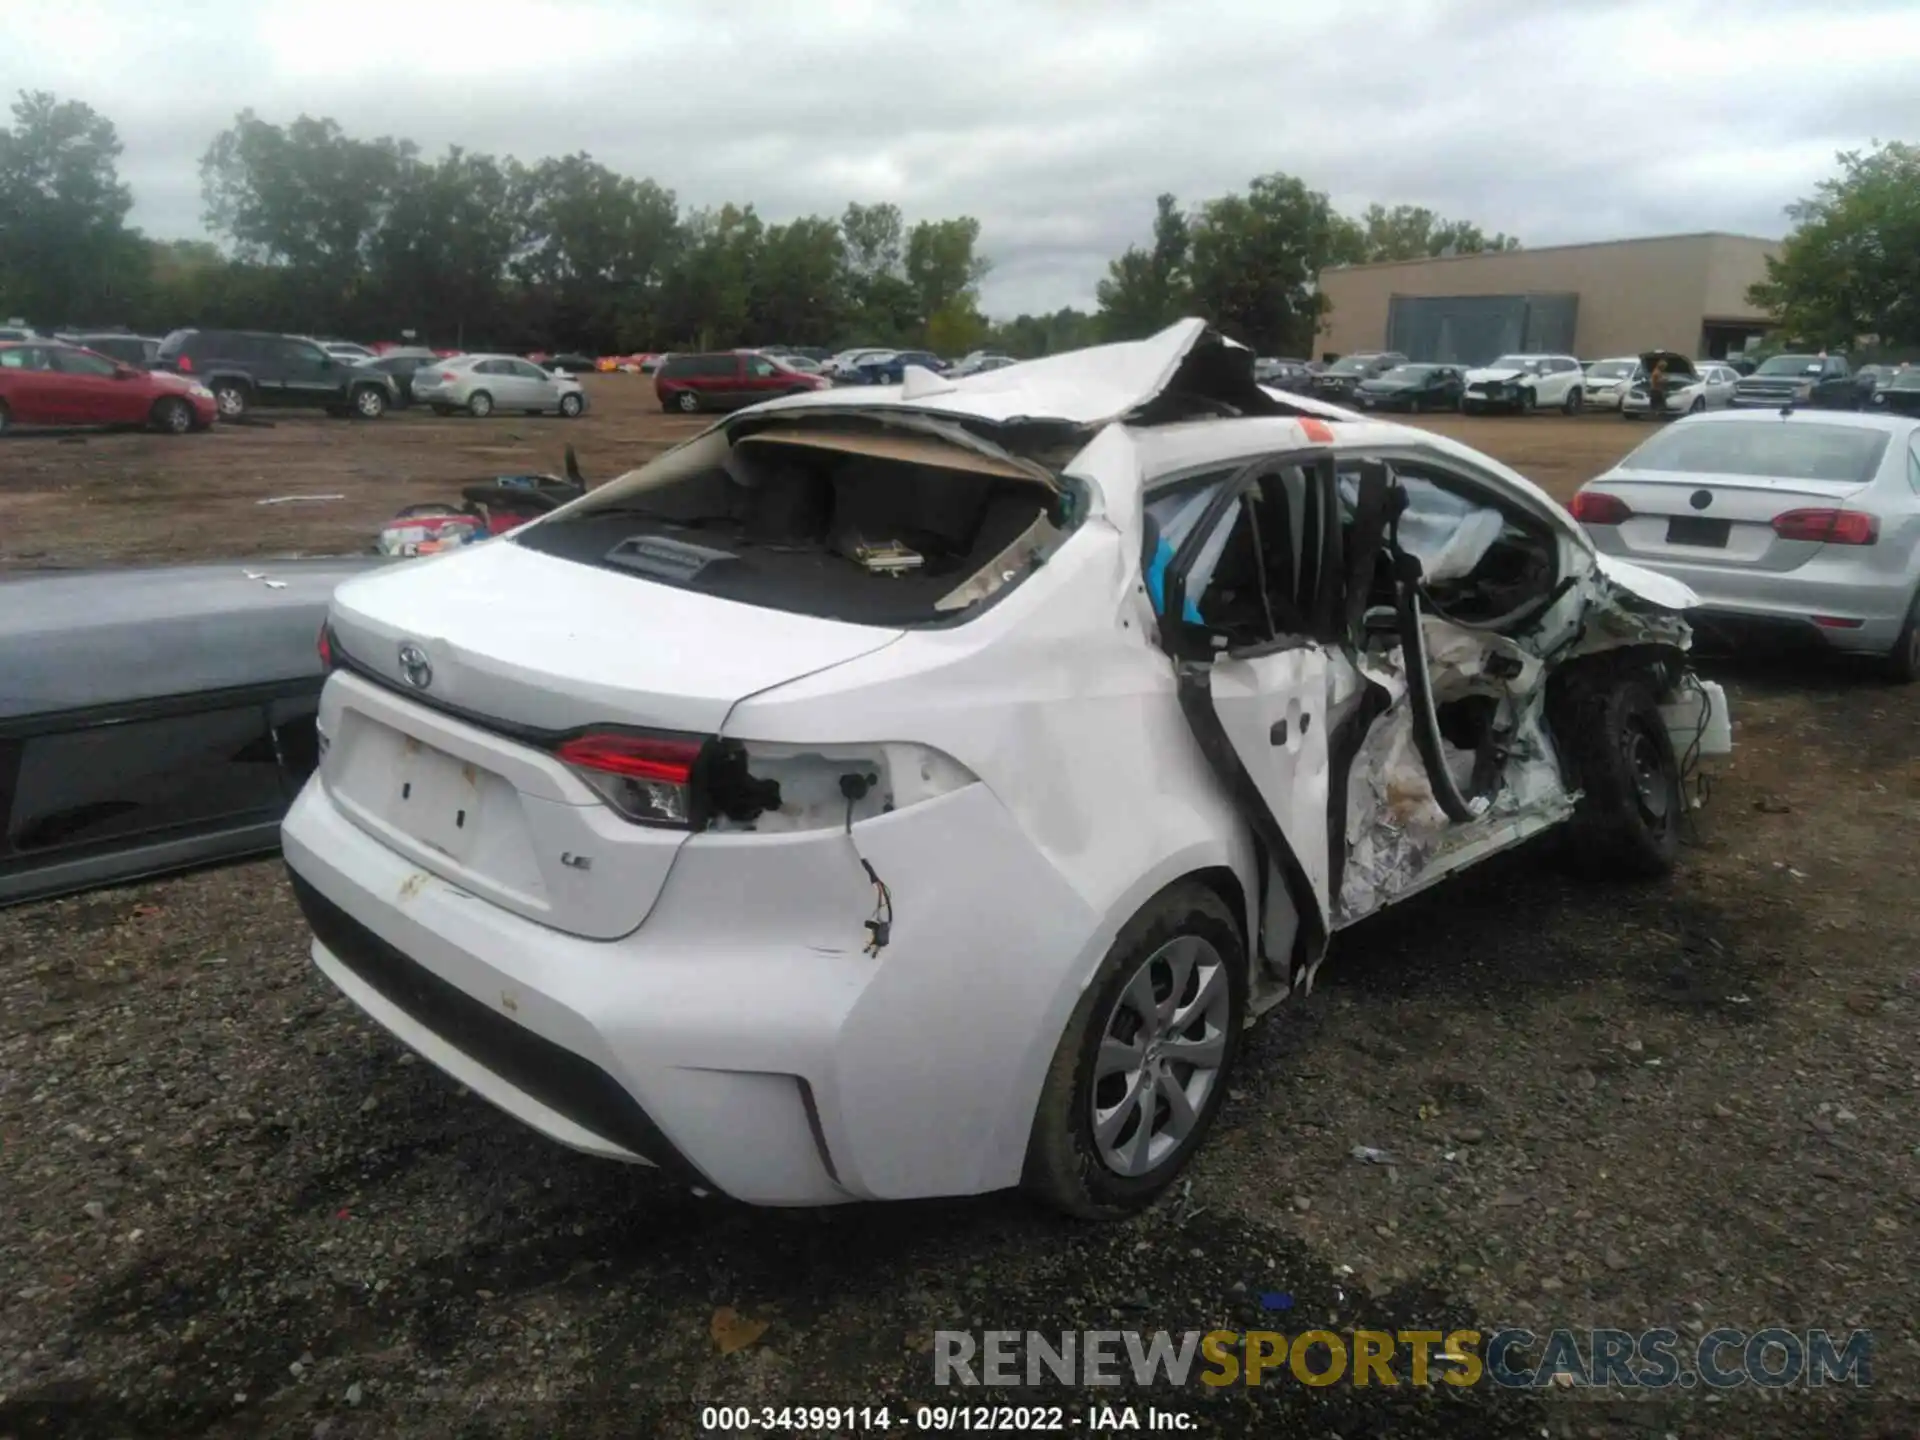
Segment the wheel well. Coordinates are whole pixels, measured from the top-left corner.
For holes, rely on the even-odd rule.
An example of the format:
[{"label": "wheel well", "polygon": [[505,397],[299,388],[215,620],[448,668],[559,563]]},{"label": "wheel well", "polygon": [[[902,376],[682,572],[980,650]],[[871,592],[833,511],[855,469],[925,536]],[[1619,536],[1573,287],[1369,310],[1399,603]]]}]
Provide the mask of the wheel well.
[{"label": "wheel well", "polygon": [[1567,695],[1582,689],[1589,689],[1627,679],[1641,679],[1650,685],[1657,699],[1665,700],[1677,683],[1685,664],[1685,652],[1674,646],[1650,643],[1617,647],[1579,658],[1561,667],[1549,681],[1549,720]]},{"label": "wheel well", "polygon": [[1231,868],[1219,866],[1192,872],[1183,879],[1207,888],[1217,895],[1228,908],[1241,935],[1243,946],[1250,968],[1256,963],[1255,948],[1248,930],[1248,903],[1239,878]]}]

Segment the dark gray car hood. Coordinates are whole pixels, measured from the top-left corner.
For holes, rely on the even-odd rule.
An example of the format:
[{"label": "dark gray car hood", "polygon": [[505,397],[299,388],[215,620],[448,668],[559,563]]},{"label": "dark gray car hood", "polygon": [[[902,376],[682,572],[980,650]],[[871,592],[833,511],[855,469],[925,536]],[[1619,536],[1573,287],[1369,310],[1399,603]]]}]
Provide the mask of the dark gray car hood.
[{"label": "dark gray car hood", "polygon": [[0,720],[217,689],[319,678],[316,639],[335,585],[384,561],[372,556],[141,568],[21,573],[0,577]]}]

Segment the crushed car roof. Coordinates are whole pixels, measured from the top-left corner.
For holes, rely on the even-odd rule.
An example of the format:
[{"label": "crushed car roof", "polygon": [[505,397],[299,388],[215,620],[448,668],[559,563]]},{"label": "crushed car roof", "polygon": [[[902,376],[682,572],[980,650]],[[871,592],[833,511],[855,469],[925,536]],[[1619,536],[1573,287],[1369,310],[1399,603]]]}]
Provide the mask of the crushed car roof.
[{"label": "crushed car roof", "polygon": [[[1146,339],[1085,348],[957,378],[909,367],[900,385],[814,391],[777,400],[755,408],[760,413],[778,410],[902,408],[998,423],[1048,421],[1087,427],[1117,420],[1146,406],[1168,390],[1191,354],[1206,340],[1243,354],[1251,377],[1253,352],[1212,330],[1204,320],[1189,317]],[[1259,386],[1275,409],[1345,419],[1351,412]]]}]

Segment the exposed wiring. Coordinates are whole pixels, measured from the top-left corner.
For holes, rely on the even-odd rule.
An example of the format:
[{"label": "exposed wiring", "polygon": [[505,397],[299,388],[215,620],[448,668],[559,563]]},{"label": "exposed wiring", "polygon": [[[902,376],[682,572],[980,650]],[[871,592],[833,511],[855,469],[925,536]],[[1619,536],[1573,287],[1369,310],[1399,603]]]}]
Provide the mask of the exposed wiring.
[{"label": "exposed wiring", "polygon": [[1693,671],[1683,671],[1681,691],[1699,696],[1699,715],[1694,733],[1679,762],[1682,796],[1684,802],[1688,779],[1692,781],[1694,803],[1686,808],[1685,820],[1689,833],[1693,831],[1692,809],[1704,806],[1710,800],[1711,778],[1698,768],[1705,736],[1712,722],[1713,711],[1712,698]]},{"label": "exposed wiring", "polygon": [[890,889],[878,875],[872,863],[860,854],[857,844],[852,840],[851,829],[855,803],[869,792],[878,777],[856,773],[849,773],[840,776],[840,788],[846,799],[845,832],[864,873],[874,888],[875,902],[873,913],[863,924],[869,938],[862,952],[871,957],[877,957],[890,942],[894,913],[893,898]]}]

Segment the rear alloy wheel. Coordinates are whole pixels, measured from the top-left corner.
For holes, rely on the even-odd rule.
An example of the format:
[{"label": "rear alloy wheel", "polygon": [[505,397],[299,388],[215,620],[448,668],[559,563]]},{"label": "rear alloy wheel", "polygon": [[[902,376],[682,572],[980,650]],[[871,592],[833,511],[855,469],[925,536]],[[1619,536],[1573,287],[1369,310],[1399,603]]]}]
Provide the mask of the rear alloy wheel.
[{"label": "rear alloy wheel", "polygon": [[696,413],[700,407],[700,400],[698,394],[691,390],[681,390],[675,397],[674,403],[679,411],[683,413]]},{"label": "rear alloy wheel", "polygon": [[250,396],[246,385],[233,381],[221,381],[213,387],[217,411],[221,419],[227,421],[237,421],[244,416],[250,406]]},{"label": "rear alloy wheel", "polygon": [[[1916,595],[1910,606],[1900,635],[1893,648],[1883,660],[1883,672],[1889,681],[1899,684],[1910,684],[1920,679],[1920,593]],[[3,424],[4,412],[0,412],[0,424]]]},{"label": "rear alloy wheel", "polygon": [[194,419],[192,408],[186,401],[176,397],[163,397],[152,406],[150,413],[150,423],[153,428],[162,432],[177,435],[187,434],[193,427]]},{"label": "rear alloy wheel", "polygon": [[1579,387],[1570,389],[1563,403],[1563,413],[1570,416],[1579,414],[1582,410],[1584,402],[1583,393]]},{"label": "rear alloy wheel", "polygon": [[469,398],[466,408],[471,415],[477,418],[485,418],[493,413],[494,401],[488,392],[482,390],[473,393]]},{"label": "rear alloy wheel", "polygon": [[1200,1146],[1221,1104],[1244,1018],[1245,962],[1239,927],[1224,900],[1199,884],[1179,883],[1159,895],[1124,927],[1075,1009],[1046,1077],[1031,1132],[1024,1176],[1029,1193],[1068,1213],[1093,1219],[1118,1216],[1147,1206],[1170,1186]]},{"label": "rear alloy wheel", "polygon": [[1605,878],[1654,878],[1668,873],[1676,860],[1686,803],[1679,763],[1652,689],[1641,679],[1600,674],[1568,676],[1566,693],[1556,697],[1554,735],[1561,748],[1569,786],[1583,793],[1565,833],[1567,859],[1582,872]]},{"label": "rear alloy wheel", "polygon": [[382,418],[387,408],[386,394],[376,388],[365,386],[355,391],[352,397],[352,414],[358,419],[373,420]]},{"label": "rear alloy wheel", "polygon": [[562,396],[559,402],[559,410],[561,415],[566,418],[576,418],[583,412],[583,401],[580,395],[570,393]]}]

